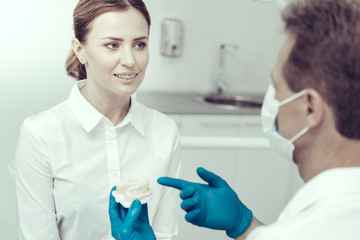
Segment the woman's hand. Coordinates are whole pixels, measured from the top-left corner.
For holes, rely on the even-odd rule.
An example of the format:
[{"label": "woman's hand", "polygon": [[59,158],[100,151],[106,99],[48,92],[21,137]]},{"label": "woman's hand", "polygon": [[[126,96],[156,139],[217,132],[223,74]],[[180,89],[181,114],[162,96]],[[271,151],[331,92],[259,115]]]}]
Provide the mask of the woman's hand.
[{"label": "woman's hand", "polygon": [[[148,209],[147,204],[141,205],[141,201],[135,199],[129,209],[123,207],[121,204],[117,203],[110,192],[109,211],[110,218],[111,224],[111,228],[112,236],[117,240],[156,240],[156,238],[152,228],[149,223],[148,214]],[[111,192],[115,190],[115,186],[111,191]]]}]

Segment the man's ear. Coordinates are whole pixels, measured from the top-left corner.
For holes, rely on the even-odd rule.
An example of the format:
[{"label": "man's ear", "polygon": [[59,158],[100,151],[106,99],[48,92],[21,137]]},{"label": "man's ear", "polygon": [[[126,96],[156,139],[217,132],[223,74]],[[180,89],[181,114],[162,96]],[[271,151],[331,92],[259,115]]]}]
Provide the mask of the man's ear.
[{"label": "man's ear", "polygon": [[309,88],[310,89],[306,89],[306,96],[305,94],[306,99],[305,114],[306,114],[305,119],[306,123],[309,128],[313,128],[319,125],[323,121],[325,116],[326,102],[323,98],[316,90]]},{"label": "man's ear", "polygon": [[83,46],[77,38],[73,38],[72,41],[72,47],[73,51],[77,57],[81,64],[86,64],[87,62],[86,58],[85,58],[83,50]]}]

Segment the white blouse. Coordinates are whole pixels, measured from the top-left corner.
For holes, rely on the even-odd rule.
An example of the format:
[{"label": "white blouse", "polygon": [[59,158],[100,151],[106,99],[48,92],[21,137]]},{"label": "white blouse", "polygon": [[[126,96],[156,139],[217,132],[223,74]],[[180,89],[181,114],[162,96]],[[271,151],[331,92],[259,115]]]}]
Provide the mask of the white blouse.
[{"label": "white blouse", "polygon": [[27,118],[23,123],[20,132],[15,162],[15,173],[18,204],[20,235],[20,239],[33,240],[51,240],[55,239],[70,240],[84,239],[88,240],[111,239],[108,205],[111,188],[121,179],[144,177],[148,179],[153,192],[153,197],[148,205],[150,222],[158,239],[172,239],[178,232],[177,222],[179,203],[178,192],[171,188],[166,188],[157,184],[157,178],[161,176],[178,177],[180,169],[179,150],[179,132],[177,126],[171,119],[160,113],[148,108],[136,101],[135,97],[131,97],[131,106],[129,112],[123,121],[116,126],[89,104],[78,89],[85,85],[86,81],[79,81],[74,86],[67,100],[48,110]]}]

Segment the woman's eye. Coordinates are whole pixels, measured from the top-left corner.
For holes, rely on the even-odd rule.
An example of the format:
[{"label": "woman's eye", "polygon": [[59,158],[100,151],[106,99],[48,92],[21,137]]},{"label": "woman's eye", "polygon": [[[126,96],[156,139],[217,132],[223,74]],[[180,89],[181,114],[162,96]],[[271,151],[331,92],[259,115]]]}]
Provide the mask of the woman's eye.
[{"label": "woman's eye", "polygon": [[141,49],[143,49],[148,45],[144,42],[142,42],[135,45],[136,50],[137,49],[143,50]]},{"label": "woman's eye", "polygon": [[114,43],[109,43],[111,44],[107,44],[106,47],[110,49],[114,49],[118,48],[118,44]]}]

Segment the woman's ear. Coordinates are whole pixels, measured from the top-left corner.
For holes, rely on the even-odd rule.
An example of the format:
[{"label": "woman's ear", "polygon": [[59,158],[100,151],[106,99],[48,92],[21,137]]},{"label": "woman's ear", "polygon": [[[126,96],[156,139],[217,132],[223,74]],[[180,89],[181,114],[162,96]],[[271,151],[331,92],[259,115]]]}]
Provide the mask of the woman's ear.
[{"label": "woman's ear", "polygon": [[83,47],[79,40],[77,38],[73,38],[72,41],[72,47],[73,51],[77,57],[81,64],[86,64],[87,62],[85,56],[84,57]]},{"label": "woman's ear", "polygon": [[306,113],[305,120],[309,128],[313,128],[319,125],[324,119],[325,114],[326,102],[319,93],[315,90],[310,88],[311,89],[306,89],[306,110],[305,108]]}]

